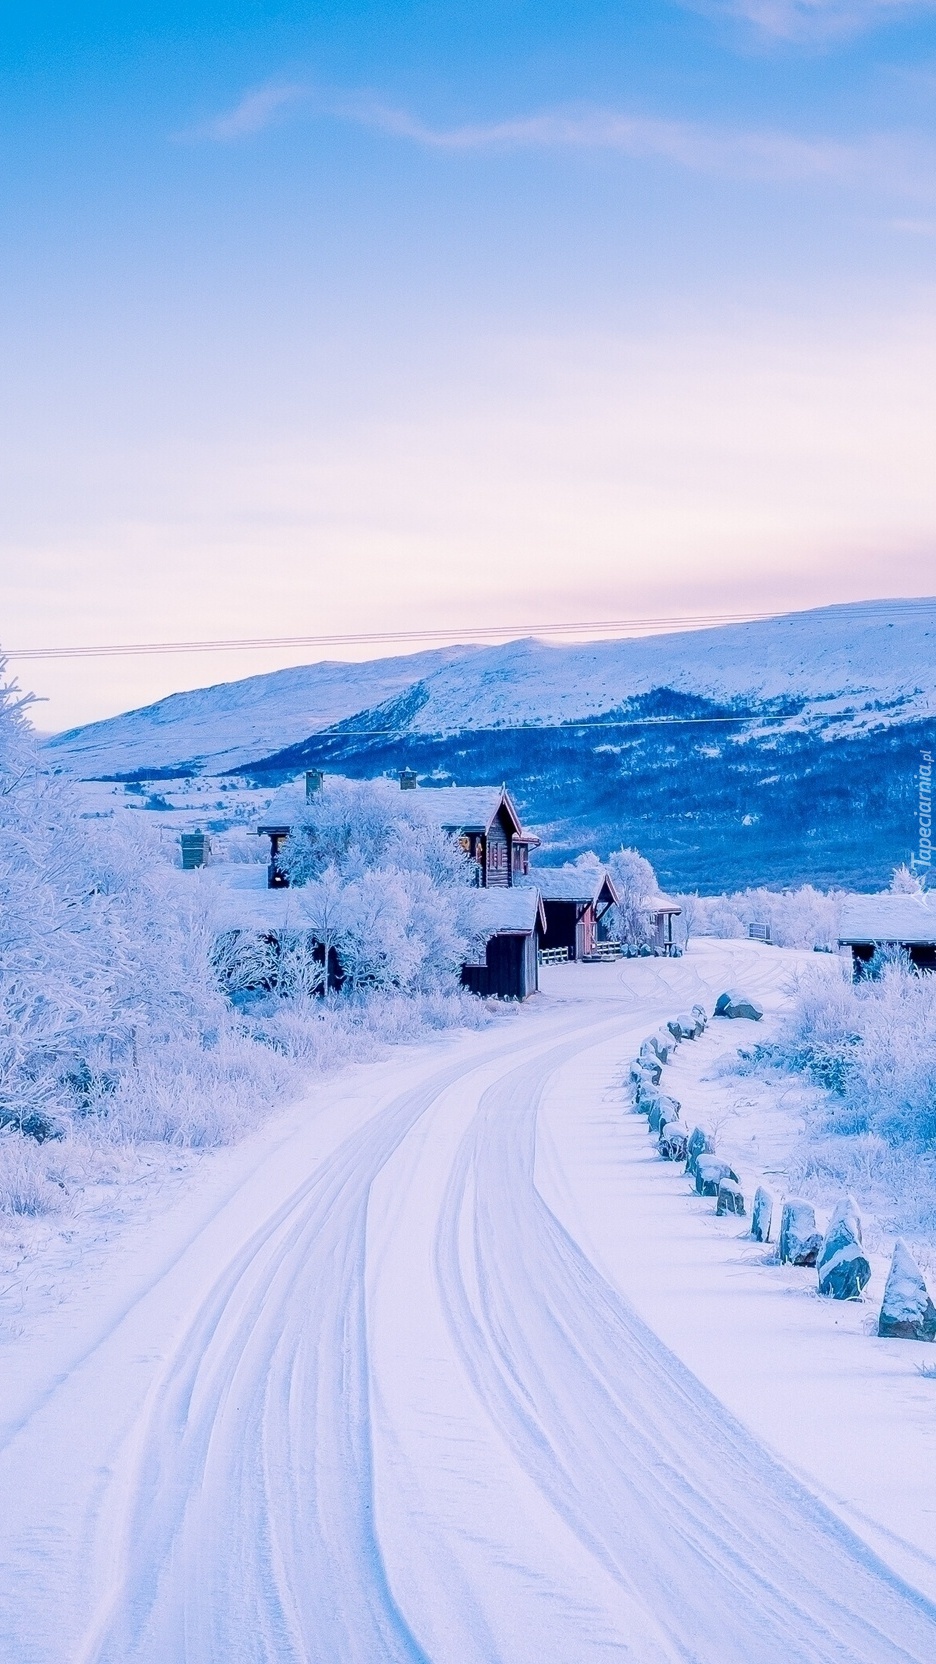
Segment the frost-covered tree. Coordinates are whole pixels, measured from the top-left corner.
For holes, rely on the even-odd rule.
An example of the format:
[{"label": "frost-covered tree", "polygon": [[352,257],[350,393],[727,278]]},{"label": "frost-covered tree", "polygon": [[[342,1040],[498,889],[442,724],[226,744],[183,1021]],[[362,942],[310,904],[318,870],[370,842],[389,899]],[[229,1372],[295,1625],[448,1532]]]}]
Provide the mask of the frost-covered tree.
[{"label": "frost-covered tree", "polygon": [[9,682],[0,692],[0,1123],[44,1136],[60,1130],[70,1117],[104,1109],[122,1082],[159,1053],[178,1055],[187,1044],[201,1050],[215,1044],[229,1018],[211,963],[212,934],[198,894],[179,888],[145,830],[84,821],[69,783],[42,775],[24,716],[26,701]]},{"label": "frost-covered tree", "polygon": [[350,992],[390,988],[423,993],[454,986],[475,932],[476,894],[471,866],[456,840],[428,819],[417,793],[404,794],[386,780],[358,782],[331,778],[307,805],[280,857],[320,953],[307,952],[310,979],[323,989],[333,950],[342,968],[342,986]]},{"label": "frost-covered tree", "polygon": [[894,894],[920,894],[923,889],[923,885],[917,874],[904,862],[895,868],[891,879],[890,892]]},{"label": "frost-covered tree", "polygon": [[650,941],[652,936],[649,909],[652,898],[660,891],[655,872],[649,861],[636,850],[622,847],[611,854],[607,864],[620,899],[613,913],[614,929],[624,942],[637,946]]}]

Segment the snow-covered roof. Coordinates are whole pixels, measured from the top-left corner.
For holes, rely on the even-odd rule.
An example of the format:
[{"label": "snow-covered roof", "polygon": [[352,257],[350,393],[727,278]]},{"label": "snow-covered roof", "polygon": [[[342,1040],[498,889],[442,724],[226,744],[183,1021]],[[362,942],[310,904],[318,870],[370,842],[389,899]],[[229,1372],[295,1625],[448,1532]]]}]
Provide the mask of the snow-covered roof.
[{"label": "snow-covered roof", "polygon": [[570,864],[559,867],[538,867],[530,872],[529,883],[538,887],[545,901],[567,901],[583,905],[594,904],[600,899],[615,903],[620,899],[609,874],[602,865],[590,866]]},{"label": "snow-covered roof", "polygon": [[884,893],[873,895],[855,895],[845,900],[841,909],[838,940],[842,943],[867,942],[936,943],[936,894],[900,894]]},{"label": "snow-covered roof", "polygon": [[258,825],[258,832],[282,831],[287,832],[305,810],[307,801],[304,777],[300,780],[291,782],[279,788],[274,794]]},{"label": "snow-covered roof", "polygon": [[545,920],[539,891],[532,885],[505,888],[479,889],[475,896],[478,934],[487,937],[497,934],[514,934],[531,935],[538,923],[545,931]]},{"label": "snow-covered roof", "polygon": [[413,789],[411,799],[433,821],[446,830],[482,833],[488,831],[503,803],[512,819],[517,833],[521,831],[520,817],[504,787],[492,786],[464,787],[451,786],[447,787],[418,787]]},{"label": "snow-covered roof", "polygon": [[654,914],[665,913],[680,914],[682,910],[680,905],[672,898],[662,893],[658,894],[649,898],[646,904],[647,911]]},{"label": "snow-covered roof", "polygon": [[202,894],[207,898],[213,921],[218,931],[239,930],[267,932],[309,929],[301,900],[301,889],[268,887],[266,863],[257,862],[230,862],[206,867],[195,873],[184,875],[183,882],[196,881],[202,888]]}]

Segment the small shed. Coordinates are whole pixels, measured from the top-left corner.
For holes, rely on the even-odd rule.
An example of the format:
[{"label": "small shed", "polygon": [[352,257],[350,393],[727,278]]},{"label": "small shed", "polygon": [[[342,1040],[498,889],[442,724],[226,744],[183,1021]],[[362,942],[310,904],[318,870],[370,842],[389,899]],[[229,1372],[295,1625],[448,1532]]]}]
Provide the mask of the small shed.
[{"label": "small shed", "polygon": [[936,895],[927,893],[911,894],[888,894],[856,895],[846,898],[841,910],[838,939],[839,947],[851,951],[855,975],[859,977],[877,949],[883,947],[899,947],[906,951],[912,963],[921,970],[936,971]]},{"label": "small shed", "polygon": [[572,864],[554,868],[536,868],[529,881],[537,887],[542,897],[545,921],[545,930],[542,945],[545,950],[565,950],[569,960],[581,960],[593,955],[598,937],[598,926],[608,909],[617,904],[619,898],[610,875],[603,866]]},{"label": "small shed", "polygon": [[546,928],[542,899],[533,886],[517,886],[506,889],[487,889],[479,894],[476,901],[479,924],[476,953],[462,968],[461,979],[464,986],[479,996],[523,1000],[538,990],[538,950]]},{"label": "small shed", "polygon": [[663,894],[650,898],[647,908],[653,935],[653,947],[656,952],[666,957],[672,957],[678,946],[674,941],[673,923],[675,918],[681,914],[682,910],[678,902]]}]

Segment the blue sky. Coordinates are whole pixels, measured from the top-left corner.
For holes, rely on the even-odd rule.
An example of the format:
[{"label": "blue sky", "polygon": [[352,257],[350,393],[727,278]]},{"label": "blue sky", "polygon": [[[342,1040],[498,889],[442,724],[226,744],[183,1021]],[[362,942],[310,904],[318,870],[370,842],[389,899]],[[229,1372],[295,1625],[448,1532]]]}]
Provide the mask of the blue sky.
[{"label": "blue sky", "polygon": [[[202,4],[6,7],[2,133],[2,643],[12,646],[398,630],[450,629],[455,638],[487,625],[756,610],[934,589],[936,374],[936,4],[766,0],[681,4],[536,3]],[[287,652],[18,665],[19,678],[50,698],[41,723],[56,728],[192,685],[295,661]]]}]

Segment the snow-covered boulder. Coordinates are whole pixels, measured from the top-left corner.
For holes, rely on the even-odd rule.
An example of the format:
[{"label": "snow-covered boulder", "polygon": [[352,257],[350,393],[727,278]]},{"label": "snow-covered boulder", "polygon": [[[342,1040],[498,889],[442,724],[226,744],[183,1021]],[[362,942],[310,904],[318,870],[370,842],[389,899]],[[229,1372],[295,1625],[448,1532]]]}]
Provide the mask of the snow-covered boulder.
[{"label": "snow-covered boulder", "polygon": [[686,1156],[688,1134],[688,1130],[684,1124],[677,1120],[671,1120],[661,1125],[659,1140],[659,1153],[666,1160],[684,1160]]},{"label": "snow-covered boulder", "polygon": [[778,1256],[781,1263],[788,1263],[799,1266],[815,1266],[822,1243],[822,1236],[816,1227],[814,1207],[809,1201],[801,1198],[789,1198],[784,1202],[782,1210],[778,1246]]},{"label": "snow-covered boulder", "polygon": [[650,1046],[661,1064],[666,1064],[672,1055],[677,1043],[672,1035],[662,1030],[652,1036],[645,1044]]},{"label": "snow-covered boulder", "polygon": [[878,1335],[889,1338],[902,1338],[932,1342],[936,1339],[936,1310],[929,1296],[925,1280],[915,1261],[903,1241],[898,1239],[895,1245],[892,1261],[885,1288],[878,1326]]},{"label": "snow-covered boulder", "polygon": [[708,1019],[707,1014],[704,1007],[699,1004],[694,1004],[691,1008],[692,1014],[701,1026],[701,1031],[707,1027]]},{"label": "snow-covered boulder", "polygon": [[642,1077],[650,1080],[654,1085],[658,1085],[662,1074],[662,1066],[658,1058],[644,1054],[635,1061],[631,1071],[632,1077],[639,1083]]},{"label": "snow-covered boulder", "polygon": [[714,1154],[715,1146],[710,1135],[697,1126],[690,1135],[687,1145],[687,1152],[686,1173],[691,1176],[695,1176],[697,1161],[700,1155],[707,1154]]},{"label": "snow-covered boulder", "polygon": [[764,1187],[758,1186],[755,1195],[752,1216],[751,1235],[754,1240],[766,1244],[770,1238],[770,1232],[773,1214],[774,1202],[773,1196]]},{"label": "snow-covered boulder", "polygon": [[683,1013],[667,1022],[667,1028],[676,1041],[697,1038],[704,1028],[704,1022],[693,1014]]},{"label": "snow-covered boulder", "polygon": [[855,1202],[848,1196],[837,1206],[831,1218],[817,1258],[818,1285],[820,1294],[837,1299],[857,1299],[870,1279],[871,1268],[861,1246],[861,1226]]},{"label": "snow-covered boulder", "polygon": [[730,1214],[743,1217],[745,1213],[745,1206],[743,1194],[739,1183],[729,1178],[724,1178],[718,1183],[716,1212],[718,1216],[724,1216]]},{"label": "snow-covered boulder", "polygon": [[857,1204],[850,1194],[841,1199],[834,1207],[827,1230],[827,1236],[840,1222],[847,1222],[850,1226],[856,1240],[861,1243],[863,1239],[861,1221]]},{"label": "snow-covered boulder", "polygon": [[715,1015],[732,1019],[741,1018],[758,1021],[763,1017],[763,1008],[754,1000],[736,991],[728,991],[720,994],[715,1007]]},{"label": "snow-covered boulder", "polygon": [[648,1073],[638,1079],[634,1092],[634,1100],[638,1110],[645,1110],[647,1104],[660,1091],[660,1087],[654,1080],[652,1075]]},{"label": "snow-covered boulder", "polygon": [[698,1195],[717,1197],[719,1186],[726,1179],[738,1184],[738,1176],[723,1159],[714,1154],[702,1154],[697,1157],[695,1173],[695,1188]]},{"label": "snow-covered boulder", "polygon": [[649,1082],[644,1082],[639,1086],[636,1097],[637,1112],[648,1114],[662,1094],[659,1087]]},{"label": "snow-covered boulder", "polygon": [[679,1120],[680,1105],[678,1101],[664,1094],[658,1094],[650,1106],[649,1113],[649,1127],[652,1132],[658,1133],[666,1121]]}]

